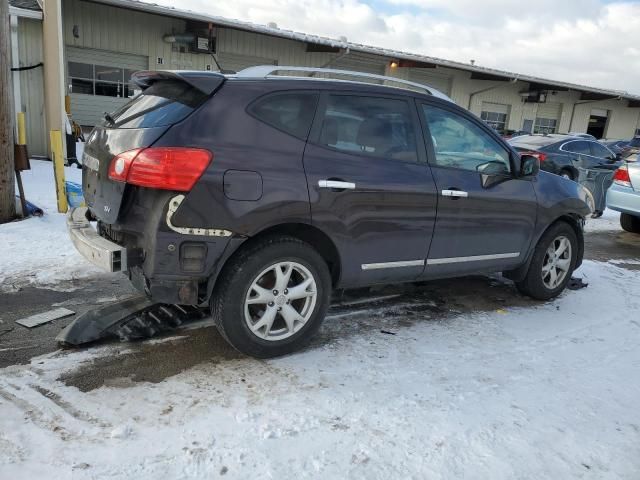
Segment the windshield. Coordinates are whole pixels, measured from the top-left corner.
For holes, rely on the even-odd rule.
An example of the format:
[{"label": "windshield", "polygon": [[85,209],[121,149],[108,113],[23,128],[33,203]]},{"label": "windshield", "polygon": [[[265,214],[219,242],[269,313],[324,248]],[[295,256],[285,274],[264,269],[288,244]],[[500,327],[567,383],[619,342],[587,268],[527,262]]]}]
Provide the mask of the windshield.
[{"label": "windshield", "polygon": [[145,128],[171,125],[183,119],[202,103],[208,96],[184,82],[171,80],[163,80],[155,83],[114,113],[105,115],[103,126],[111,128]]}]

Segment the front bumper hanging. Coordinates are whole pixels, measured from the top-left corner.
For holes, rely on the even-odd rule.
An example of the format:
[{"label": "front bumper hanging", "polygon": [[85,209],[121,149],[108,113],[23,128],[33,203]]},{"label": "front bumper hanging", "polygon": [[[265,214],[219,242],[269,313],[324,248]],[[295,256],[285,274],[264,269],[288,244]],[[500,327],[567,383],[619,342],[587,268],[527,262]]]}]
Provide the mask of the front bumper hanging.
[{"label": "front bumper hanging", "polygon": [[109,272],[122,272],[127,271],[127,249],[100,236],[96,231],[87,218],[88,207],[78,207],[71,210],[67,216],[67,229],[73,244],[80,254],[93,264]]}]

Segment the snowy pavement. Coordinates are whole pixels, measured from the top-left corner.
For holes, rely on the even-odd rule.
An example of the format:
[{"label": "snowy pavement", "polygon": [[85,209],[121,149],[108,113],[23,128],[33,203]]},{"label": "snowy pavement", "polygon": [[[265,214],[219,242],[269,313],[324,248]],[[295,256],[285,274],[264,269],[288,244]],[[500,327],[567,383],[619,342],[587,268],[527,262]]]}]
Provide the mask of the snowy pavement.
[{"label": "snowy pavement", "polygon": [[[403,324],[406,314],[392,315],[393,307],[381,319],[371,310],[346,318],[329,318],[325,330],[333,331],[332,340],[286,358],[267,361],[239,358],[209,360],[154,384],[120,377],[87,393],[64,382],[80,369],[90,372],[103,360],[141,356],[136,346],[107,346],[74,353],[59,352],[33,359],[30,365],[4,369],[0,374],[0,478],[22,479],[159,478],[348,478],[385,479],[394,478],[439,479],[586,478],[637,479],[640,468],[640,349],[640,296],[627,294],[640,291],[639,273],[612,265],[588,261],[583,267],[590,284],[588,289],[567,293],[552,303],[436,318],[417,316],[412,324]],[[167,349],[167,344],[190,341],[175,337],[147,344],[146,349]],[[343,336],[341,330],[360,320],[359,332]],[[396,335],[380,334],[379,321]]]},{"label": "snowy pavement", "polygon": [[[212,478],[335,479],[541,479],[637,479],[640,471],[640,294],[640,243],[620,230],[616,214],[607,211],[603,218],[588,222],[587,243],[596,249],[578,272],[590,283],[587,289],[566,292],[553,302],[536,303],[519,295],[508,281],[483,277],[413,285],[407,295],[388,286],[360,300],[336,299],[321,333],[307,350],[288,357],[266,361],[243,358],[226,346],[212,328],[177,332],[171,336],[135,344],[110,344],[75,352],[59,351],[33,358],[30,363],[0,369],[0,479],[208,479]],[[63,217],[55,212],[44,176],[51,164],[39,162],[26,182],[28,198],[47,210],[45,217],[0,226],[0,241],[10,241],[13,255],[0,261],[0,281],[15,288],[68,288],[70,277],[88,279],[97,273],[69,246],[59,254],[48,246],[68,244]],[[82,302],[85,289],[68,301]],[[0,297],[20,299],[20,291]],[[620,247],[625,255],[612,255]]]},{"label": "snowy pavement", "polygon": [[[16,221],[0,226],[0,248],[3,254],[0,264],[0,291],[14,291],[26,285],[37,285],[58,288],[60,280],[70,280],[84,278],[101,273],[76,251],[69,239],[66,228],[66,216],[57,212],[56,199],[53,176],[53,165],[51,161],[31,160],[31,170],[22,172],[22,176],[27,200],[43,209],[45,214],[41,217],[33,217],[26,220]],[[66,167],[65,172],[66,180],[81,183],[81,170],[74,167]]]}]

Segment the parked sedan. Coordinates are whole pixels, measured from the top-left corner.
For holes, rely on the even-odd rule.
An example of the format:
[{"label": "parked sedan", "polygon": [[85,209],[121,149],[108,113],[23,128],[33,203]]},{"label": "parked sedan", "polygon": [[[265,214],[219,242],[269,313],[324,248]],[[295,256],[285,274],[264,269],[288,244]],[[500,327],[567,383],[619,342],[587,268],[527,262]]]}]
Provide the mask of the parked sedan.
[{"label": "parked sedan", "polygon": [[616,172],[613,179],[613,183],[607,193],[607,207],[613,210],[621,212],[620,221],[622,228],[629,232],[636,233],[640,233],[640,164],[636,163],[622,165]]},{"label": "parked sedan", "polygon": [[622,163],[620,157],[604,145],[596,141],[568,135],[555,134],[541,135],[531,134],[514,138],[508,141],[519,153],[536,156],[540,161],[541,169],[577,181],[579,174],[579,168],[588,169],[602,167],[614,169]]}]

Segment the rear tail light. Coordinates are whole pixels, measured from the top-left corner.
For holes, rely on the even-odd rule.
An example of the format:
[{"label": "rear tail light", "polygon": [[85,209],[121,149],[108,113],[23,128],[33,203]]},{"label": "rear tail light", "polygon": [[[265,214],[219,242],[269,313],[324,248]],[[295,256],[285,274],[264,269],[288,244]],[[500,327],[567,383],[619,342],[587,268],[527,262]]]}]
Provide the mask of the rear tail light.
[{"label": "rear tail light", "polygon": [[519,153],[521,154],[519,155],[530,155],[536,157],[541,163],[545,160],[547,156],[545,153],[534,151],[524,151]]},{"label": "rear tail light", "polygon": [[627,166],[623,165],[615,171],[613,178],[613,182],[618,185],[629,187],[633,186],[632,185]]},{"label": "rear tail light", "polygon": [[108,175],[111,180],[151,188],[181,191],[190,191],[193,186],[202,175],[212,160],[212,153],[203,149],[178,147],[149,147],[151,148],[129,150],[120,154],[113,158],[109,166]]}]

